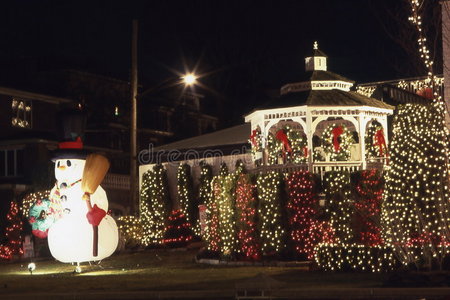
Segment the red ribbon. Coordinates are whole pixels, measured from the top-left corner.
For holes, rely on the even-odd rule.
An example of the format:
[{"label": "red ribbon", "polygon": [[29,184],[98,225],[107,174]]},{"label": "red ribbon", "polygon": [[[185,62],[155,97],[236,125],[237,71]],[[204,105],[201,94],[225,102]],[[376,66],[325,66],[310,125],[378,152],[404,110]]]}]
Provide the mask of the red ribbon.
[{"label": "red ribbon", "polygon": [[254,147],[257,147],[256,137],[258,133],[256,129],[254,130],[253,130],[251,135],[250,138],[251,142]]},{"label": "red ribbon", "polygon": [[304,157],[308,157],[308,148],[305,146],[303,149],[304,153]]},{"label": "red ribbon", "polygon": [[378,145],[379,149],[379,152],[380,156],[383,156],[383,146],[386,150],[386,143],[382,127],[381,129],[377,130],[374,136],[375,140],[375,145]]},{"label": "red ribbon", "polygon": [[340,144],[338,139],[341,134],[343,134],[344,131],[342,127],[341,126],[337,126],[332,130],[333,138],[333,143],[335,152],[339,152],[340,148]]},{"label": "red ribbon", "polygon": [[433,98],[433,90],[431,88],[427,87],[425,88],[423,88],[417,91],[416,94],[430,100],[434,99]]},{"label": "red ribbon", "polygon": [[283,129],[280,129],[276,134],[276,139],[282,142],[284,150],[284,152],[288,152],[291,153],[292,151],[292,147],[291,149],[290,143]]}]

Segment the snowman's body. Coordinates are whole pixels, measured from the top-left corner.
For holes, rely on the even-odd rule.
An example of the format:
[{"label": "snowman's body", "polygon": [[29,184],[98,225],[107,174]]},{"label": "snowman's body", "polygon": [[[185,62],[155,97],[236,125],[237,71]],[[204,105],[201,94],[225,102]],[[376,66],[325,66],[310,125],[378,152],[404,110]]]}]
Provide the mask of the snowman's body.
[{"label": "snowman's body", "polygon": [[[84,167],[85,160],[75,159],[56,160],[55,171],[55,176],[57,180],[57,184],[51,191],[50,198],[56,201],[60,200],[58,204],[62,212],[60,217],[50,228],[48,232],[48,242],[51,253],[54,258],[65,263],[92,261],[101,260],[111,255],[116,249],[118,242],[118,231],[117,226],[113,218],[107,215],[102,219],[98,227],[98,255],[93,257],[93,227],[88,221],[86,216],[88,209],[86,202],[82,199],[83,193],[80,181]],[[95,192],[90,198],[92,206],[96,205],[103,210],[108,211],[108,201],[105,191],[99,186]]]}]

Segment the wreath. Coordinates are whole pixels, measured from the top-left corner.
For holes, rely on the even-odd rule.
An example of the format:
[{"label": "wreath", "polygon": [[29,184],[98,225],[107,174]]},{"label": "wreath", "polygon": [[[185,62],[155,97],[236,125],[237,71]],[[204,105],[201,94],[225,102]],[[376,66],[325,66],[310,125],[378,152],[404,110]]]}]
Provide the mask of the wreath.
[{"label": "wreath", "polygon": [[252,130],[250,137],[249,142],[251,146],[251,150],[254,160],[259,159],[258,153],[261,152],[262,148],[262,144],[261,133],[260,128]]},{"label": "wreath", "polygon": [[366,154],[366,158],[383,157],[387,152],[387,148],[385,140],[383,128],[381,124],[377,121],[373,121],[369,127],[365,139]]},{"label": "wreath", "polygon": [[47,236],[48,230],[54,222],[56,220],[49,214],[47,214],[51,204],[50,200],[46,198],[37,200],[30,208],[28,215],[28,220],[32,228],[32,233],[36,236],[40,238],[46,238]]},{"label": "wreath", "polygon": [[332,124],[325,129],[322,135],[322,147],[325,153],[330,156],[330,161],[345,161],[349,160],[351,155],[350,151],[350,147],[354,142],[352,134],[347,128],[344,124]]},{"label": "wreath", "polygon": [[306,163],[308,154],[307,140],[304,134],[300,131],[293,129],[287,126],[282,129],[278,130],[275,135],[269,132],[268,141],[268,150],[269,154],[268,156],[269,164],[278,164],[278,158],[281,157],[285,158],[285,161],[295,163]]}]

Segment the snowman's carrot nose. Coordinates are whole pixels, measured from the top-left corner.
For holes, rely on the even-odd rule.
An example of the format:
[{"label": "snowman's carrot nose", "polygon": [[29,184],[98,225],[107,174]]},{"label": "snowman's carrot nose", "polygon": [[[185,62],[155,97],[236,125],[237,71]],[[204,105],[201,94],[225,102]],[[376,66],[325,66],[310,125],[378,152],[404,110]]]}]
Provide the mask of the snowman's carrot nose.
[{"label": "snowman's carrot nose", "polygon": [[67,169],[66,168],[66,166],[62,165],[58,167],[58,169],[63,170]]}]

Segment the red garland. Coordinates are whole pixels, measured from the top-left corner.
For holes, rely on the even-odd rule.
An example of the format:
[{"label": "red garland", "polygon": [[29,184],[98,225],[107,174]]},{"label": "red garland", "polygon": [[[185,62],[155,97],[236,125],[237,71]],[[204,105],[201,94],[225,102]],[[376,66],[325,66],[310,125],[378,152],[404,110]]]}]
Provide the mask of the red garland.
[{"label": "red garland", "polygon": [[385,150],[387,148],[385,139],[383,129],[382,127],[381,129],[377,130],[374,136],[375,140],[375,146],[376,144],[379,148],[379,152],[380,156],[383,156],[384,151],[383,150],[383,146]]},{"label": "red garland", "polygon": [[341,134],[343,134],[344,130],[343,130],[342,126],[337,126],[332,129],[333,138],[333,143],[335,151],[335,152],[339,152],[340,148],[340,144],[338,139]]}]

